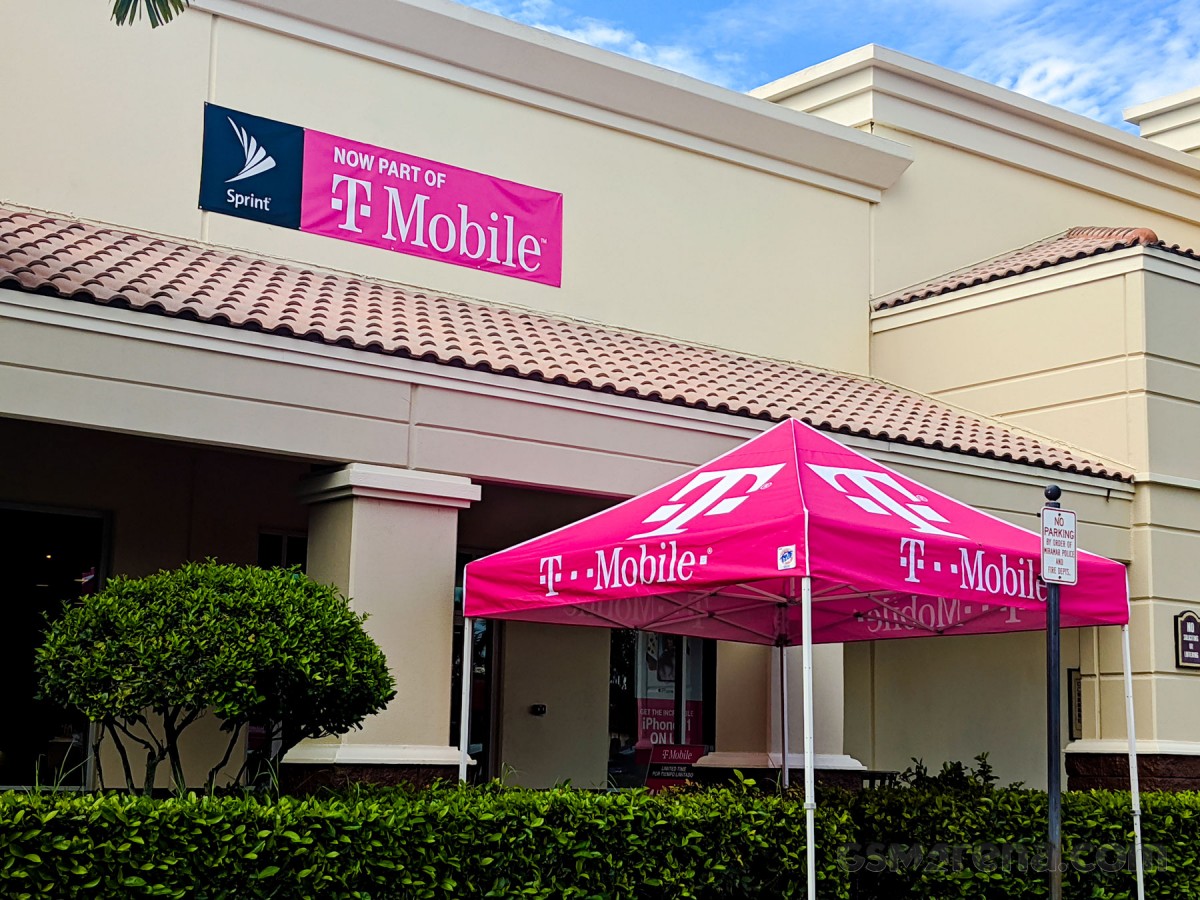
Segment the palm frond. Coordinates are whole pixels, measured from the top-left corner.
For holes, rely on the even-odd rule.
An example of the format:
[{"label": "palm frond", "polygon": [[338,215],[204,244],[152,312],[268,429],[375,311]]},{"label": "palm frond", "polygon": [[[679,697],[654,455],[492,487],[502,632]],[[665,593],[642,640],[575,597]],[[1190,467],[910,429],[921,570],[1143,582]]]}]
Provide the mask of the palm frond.
[{"label": "palm frond", "polygon": [[152,28],[156,28],[169,22],[189,5],[190,0],[112,0],[113,4],[112,17],[118,26],[131,24],[142,17],[143,13],[148,17]]}]

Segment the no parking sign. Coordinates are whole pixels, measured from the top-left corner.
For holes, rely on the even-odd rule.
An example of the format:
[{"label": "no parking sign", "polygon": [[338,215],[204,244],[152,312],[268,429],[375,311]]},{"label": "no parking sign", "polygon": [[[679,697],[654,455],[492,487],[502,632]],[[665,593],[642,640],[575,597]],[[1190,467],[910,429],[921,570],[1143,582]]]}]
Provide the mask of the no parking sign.
[{"label": "no parking sign", "polygon": [[1074,585],[1078,582],[1076,512],[1054,507],[1044,507],[1041,512],[1041,550],[1042,578],[1047,583]]}]

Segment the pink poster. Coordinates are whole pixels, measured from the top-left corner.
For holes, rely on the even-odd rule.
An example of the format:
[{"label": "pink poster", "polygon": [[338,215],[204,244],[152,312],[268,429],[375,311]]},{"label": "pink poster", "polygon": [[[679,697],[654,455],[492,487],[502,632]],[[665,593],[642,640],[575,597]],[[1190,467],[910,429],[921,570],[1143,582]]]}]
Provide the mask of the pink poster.
[{"label": "pink poster", "polygon": [[[675,744],[676,709],[674,699],[637,698],[638,736],[637,748],[643,749],[663,744]],[[686,701],[686,741],[697,741],[701,740],[703,707],[702,701],[690,699]]]},{"label": "pink poster", "polygon": [[[694,639],[643,631],[637,635],[638,652],[635,658],[635,689],[637,701],[637,746],[640,760],[646,758],[646,751],[659,744],[700,743],[703,726],[703,670],[701,642]],[[676,735],[676,693],[682,682],[685,690],[685,735]],[[682,641],[684,672],[676,671]]]},{"label": "pink poster", "polygon": [[453,166],[311,130],[304,131],[303,184],[300,227],[302,231],[553,286],[561,286],[563,195]]}]

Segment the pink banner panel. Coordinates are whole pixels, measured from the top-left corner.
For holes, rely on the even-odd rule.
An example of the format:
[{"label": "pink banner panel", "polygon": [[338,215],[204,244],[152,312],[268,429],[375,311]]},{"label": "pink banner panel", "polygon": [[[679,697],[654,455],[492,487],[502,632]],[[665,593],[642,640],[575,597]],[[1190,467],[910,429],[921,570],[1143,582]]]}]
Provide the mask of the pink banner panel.
[{"label": "pink banner panel", "polygon": [[449,165],[308,129],[305,136],[301,231],[549,285],[561,286],[563,195]]}]

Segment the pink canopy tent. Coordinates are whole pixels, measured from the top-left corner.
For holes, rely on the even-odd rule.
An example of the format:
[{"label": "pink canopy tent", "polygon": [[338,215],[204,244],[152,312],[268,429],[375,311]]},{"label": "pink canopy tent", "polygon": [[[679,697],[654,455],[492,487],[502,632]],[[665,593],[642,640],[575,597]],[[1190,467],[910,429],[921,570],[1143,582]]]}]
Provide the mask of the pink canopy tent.
[{"label": "pink canopy tent", "polygon": [[[805,797],[809,823],[809,896],[815,897],[811,644],[945,635],[1040,630],[1046,627],[1046,587],[1040,580],[1040,536],[935,492],[797,421],[789,419],[723,455],[655,489],[571,525],[467,565],[463,616],[643,630],[778,646],[781,651],[781,703],[786,717],[786,646],[802,645],[805,680]],[[1062,626],[1128,625],[1126,573],[1121,564],[1081,551],[1078,584],[1061,589]],[[787,785],[787,725],[783,723],[783,783]],[[1133,721],[1127,668],[1127,716]],[[1130,774],[1136,792],[1136,767]]]}]

